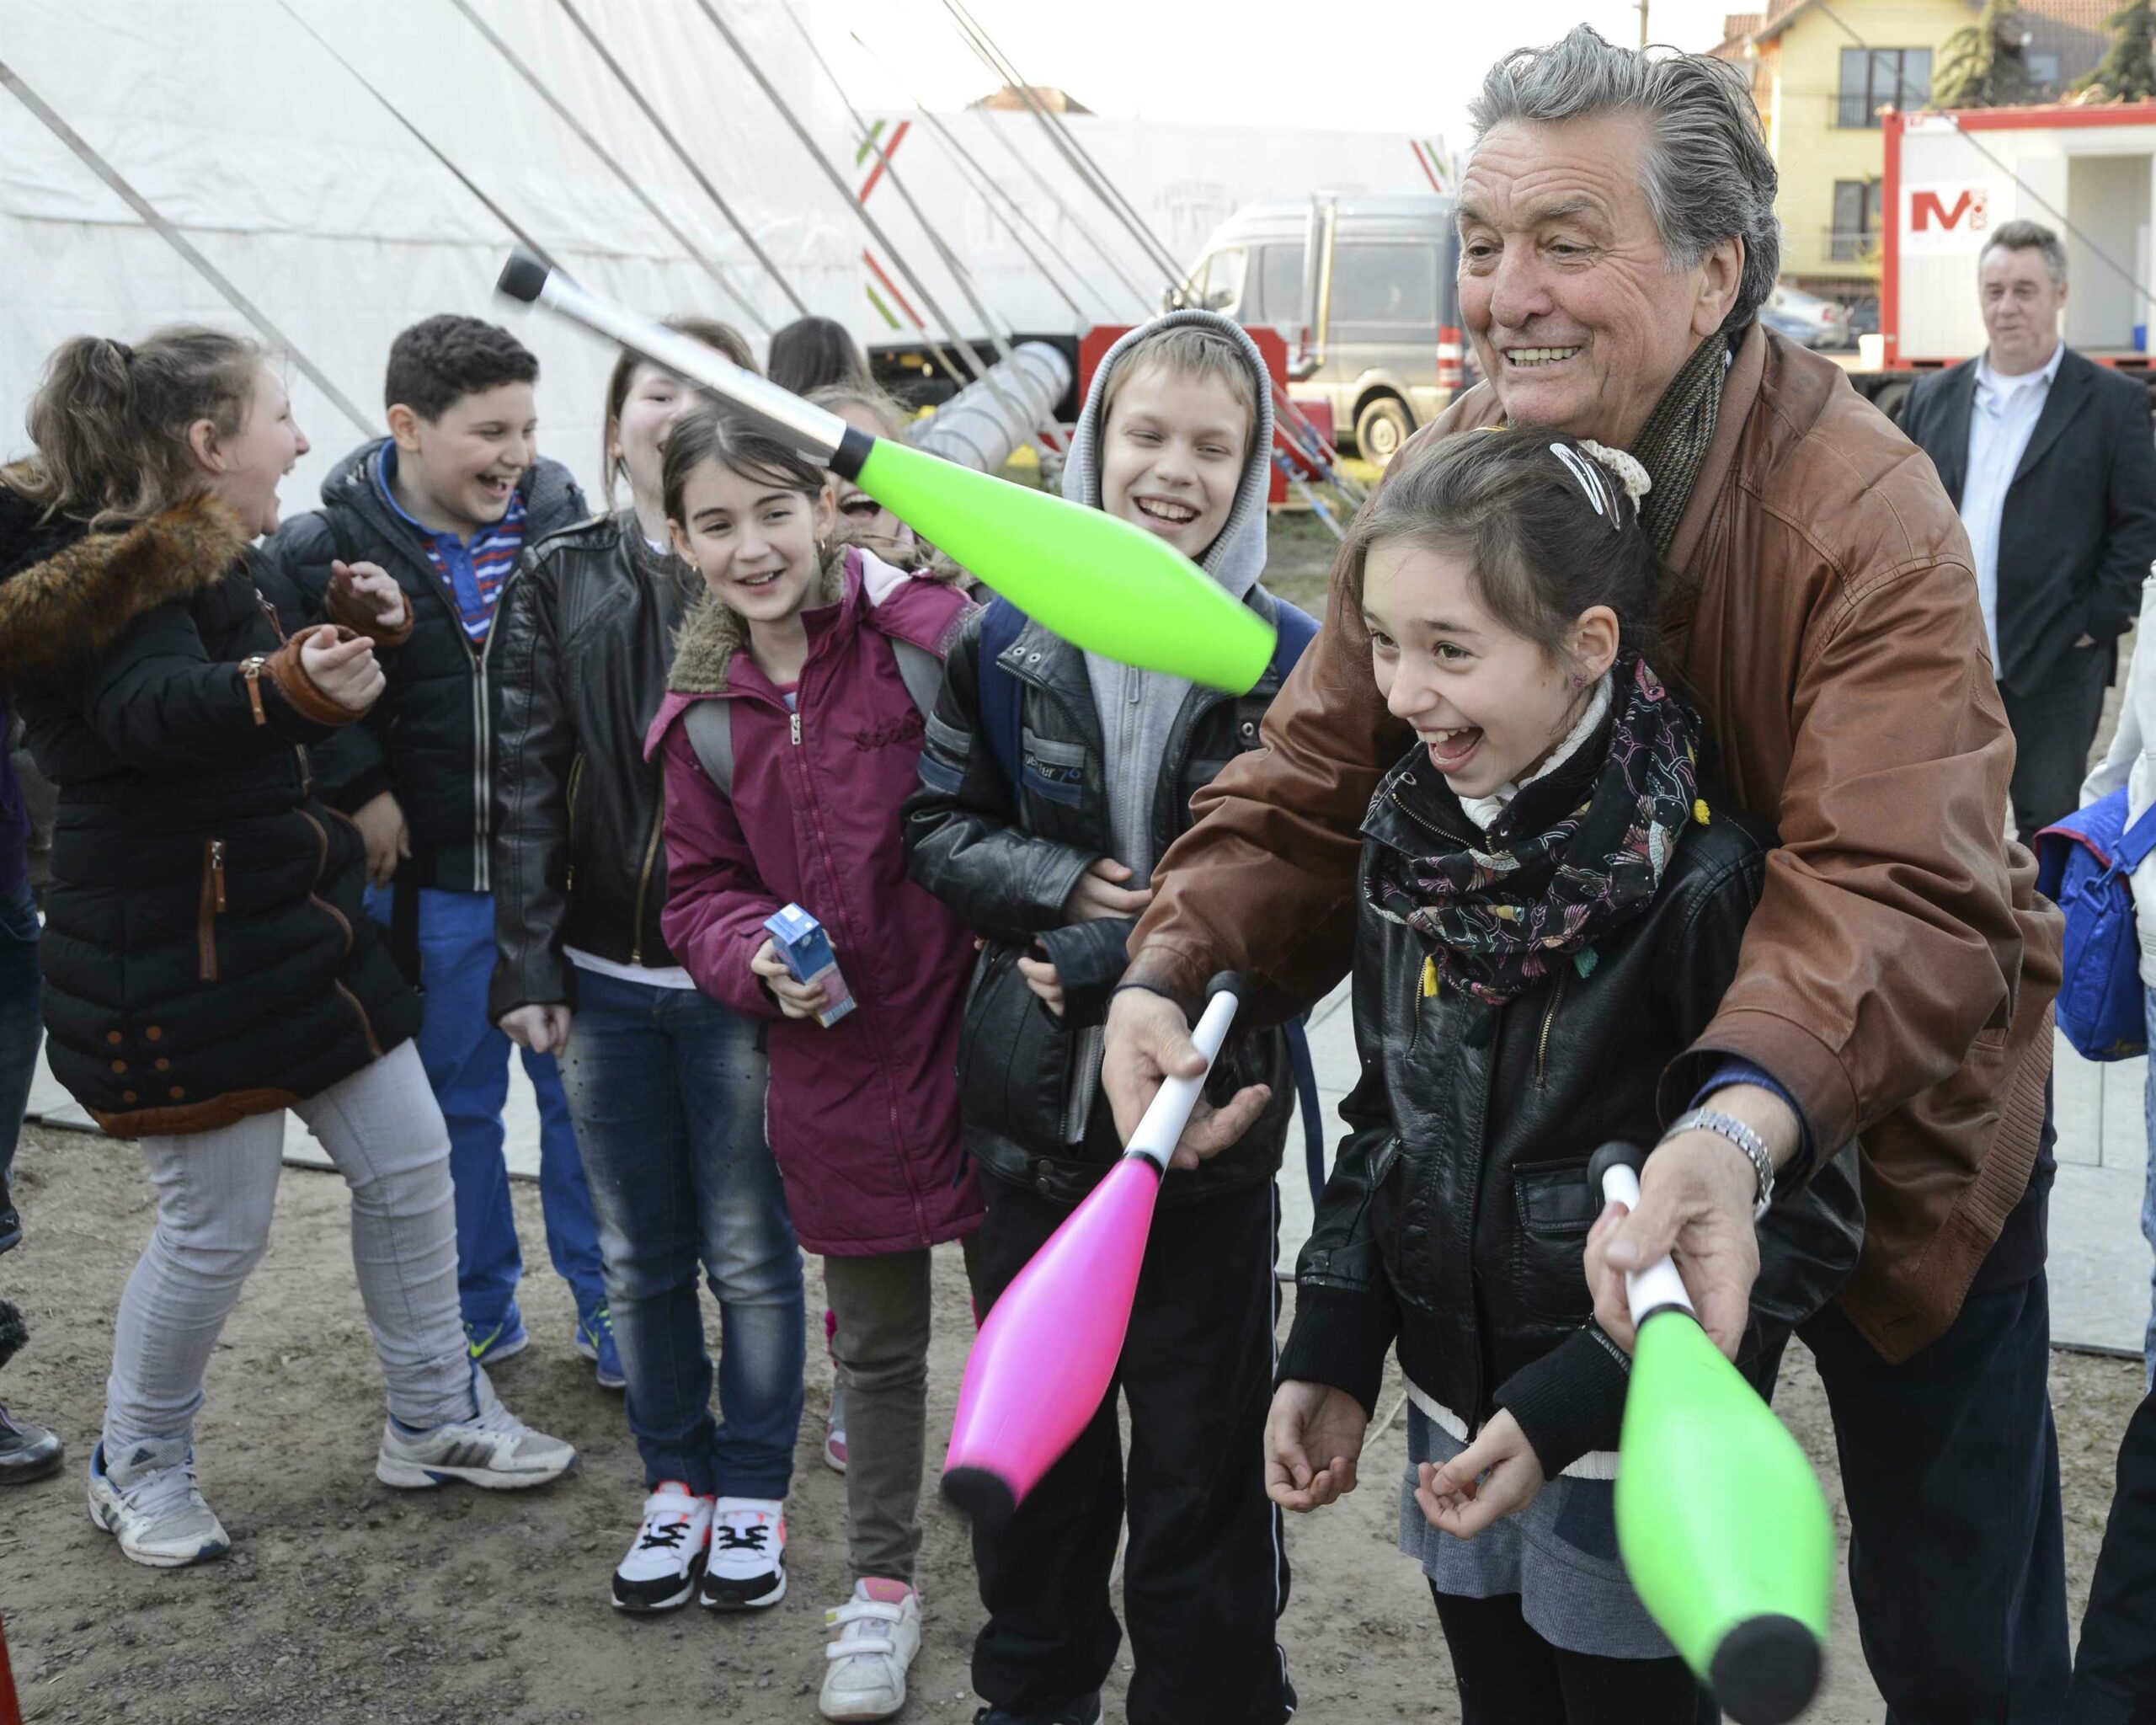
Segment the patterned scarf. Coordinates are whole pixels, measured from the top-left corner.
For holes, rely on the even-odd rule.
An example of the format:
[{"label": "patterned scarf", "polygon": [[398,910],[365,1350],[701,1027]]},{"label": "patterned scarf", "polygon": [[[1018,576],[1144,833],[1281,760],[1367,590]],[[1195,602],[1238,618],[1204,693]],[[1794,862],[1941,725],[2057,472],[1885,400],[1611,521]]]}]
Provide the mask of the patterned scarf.
[{"label": "patterned scarf", "polygon": [[1732,344],[1718,331],[1700,344],[1664,392],[1630,450],[1647,470],[1652,486],[1641,503],[1641,522],[1657,560],[1666,559],[1716,428]]},{"label": "patterned scarf", "polygon": [[[1636,654],[1617,665],[1607,753],[1576,795],[1563,798],[1570,811],[1545,824],[1550,802],[1528,785],[1490,831],[1474,839],[1438,839],[1436,848],[1412,856],[1382,843],[1372,846],[1363,890],[1378,912],[1422,935],[1438,978],[1487,1003],[1502,1005],[1641,913],[1652,899],[1685,825],[1694,818],[1699,720]],[[1412,766],[1380,786],[1380,800],[1420,789]],[[1410,810],[1410,817],[1427,830],[1430,821]]]}]

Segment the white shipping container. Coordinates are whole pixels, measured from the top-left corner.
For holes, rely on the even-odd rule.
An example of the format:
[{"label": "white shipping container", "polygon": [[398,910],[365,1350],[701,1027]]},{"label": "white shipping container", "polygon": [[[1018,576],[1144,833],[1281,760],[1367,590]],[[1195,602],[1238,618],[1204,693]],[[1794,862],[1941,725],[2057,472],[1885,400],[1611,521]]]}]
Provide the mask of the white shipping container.
[{"label": "white shipping container", "polygon": [[1977,297],[1977,260],[1992,232],[2012,220],[2034,220],[2059,233],[2068,250],[2068,289],[2063,333],[2076,350],[2132,361],[2147,353],[2152,312],[2142,285],[2149,282],[2156,102],[2081,107],[2017,108],[1886,115],[1884,194],[1891,207],[1882,260],[1881,324],[1886,364],[1894,369],[1956,363],[1982,351],[1986,341]]}]

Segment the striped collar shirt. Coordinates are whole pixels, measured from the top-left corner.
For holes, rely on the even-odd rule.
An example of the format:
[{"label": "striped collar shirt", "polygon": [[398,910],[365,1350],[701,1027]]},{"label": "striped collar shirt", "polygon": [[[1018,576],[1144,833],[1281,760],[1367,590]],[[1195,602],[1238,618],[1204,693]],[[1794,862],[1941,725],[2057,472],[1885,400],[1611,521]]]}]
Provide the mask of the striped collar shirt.
[{"label": "striped collar shirt", "polygon": [[526,506],[520,490],[513,490],[502,519],[484,527],[467,542],[454,534],[434,531],[416,521],[400,504],[393,489],[398,453],[395,444],[386,444],[376,467],[377,485],[384,499],[420,540],[435,574],[454,603],[468,639],[476,645],[487,640],[503,584],[518,563],[525,543]]}]

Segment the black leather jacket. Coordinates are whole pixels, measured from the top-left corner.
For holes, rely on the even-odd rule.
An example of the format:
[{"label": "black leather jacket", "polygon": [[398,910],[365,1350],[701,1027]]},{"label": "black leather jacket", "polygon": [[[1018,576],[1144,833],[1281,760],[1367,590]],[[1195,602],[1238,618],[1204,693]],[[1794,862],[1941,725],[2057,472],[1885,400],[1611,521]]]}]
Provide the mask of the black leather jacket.
[{"label": "black leather jacket", "polygon": [[[414,847],[410,868],[420,885],[462,891],[491,891],[489,845],[490,786],[504,763],[499,693],[500,611],[483,642],[473,644],[413,527],[382,498],[377,476],[386,439],[354,451],[324,480],[323,510],[292,518],[264,546],[264,553],[318,608],[324,603],[334,559],[375,561],[398,582],[410,604],[415,626],[410,638],[383,660],[388,686],[362,724],[349,727],[318,763],[326,799],[354,813],[384,789],[396,793]],[[588,516],[590,510],[567,467],[542,457],[520,478],[527,548]],[[513,571],[497,604],[506,606],[522,576]]]},{"label": "black leather jacket", "polygon": [[[1337,1386],[1373,1407],[1388,1344],[1396,1343],[1407,1379],[1471,1429],[1509,1407],[1550,1477],[1588,1451],[1615,1449],[1628,1362],[1593,1322],[1583,1245],[1599,1205],[1583,1178],[1587,1162],[1604,1141],[1657,1142],[1658,1079],[1710,1020],[1736,966],[1744,927],[1763,887],[1765,844],[1707,789],[1708,824],[1688,827],[1655,898],[1642,914],[1598,943],[1587,975],[1576,964],[1500,1008],[1447,986],[1426,995],[1422,938],[1364,903],[1359,911],[1353,996],[1362,1078],[1341,1108],[1349,1126],[1299,1264],[1296,1318],[1279,1376]],[[1823,1306],[1856,1263],[1863,1228],[1852,1146],[1776,1203],[1759,1228],[1762,1264],[1738,1364],[1767,1363],[1789,1331]],[[1378,846],[1427,852],[1434,827],[1460,837],[1477,833],[1419,748],[1382,780],[1364,825],[1364,867]]]},{"label": "black leather jacket", "polygon": [[696,579],[682,563],[651,549],[632,510],[556,533],[531,547],[494,622],[493,660],[501,702],[491,846],[498,953],[488,1008],[495,1021],[519,1005],[574,1003],[574,969],[562,953],[565,944],[618,963],[662,968],[674,964],[659,929],[667,891],[659,764],[644,760],[643,740],[663,697],[676,633]]},{"label": "black leather jacket", "polygon": [[[1060,910],[1083,871],[1113,852],[1101,726],[1083,653],[1030,619],[1000,659],[1022,695],[1022,785],[1014,797],[981,727],[978,665],[983,611],[967,619],[946,660],[945,682],[928,726],[919,789],[901,814],[911,877],[955,910],[985,942],[966,999],[959,1035],[959,1085],[967,1147],[989,1171],[1065,1203],[1082,1199],[1122,1151],[1105,1096],[1095,1097],[1081,1145],[1067,1144],[1063,1131],[1080,1030],[1101,1024],[1123,968],[1134,918],[1063,924]],[[1196,1170],[1168,1172],[1161,1202],[1173,1204],[1271,1178],[1280,1160],[1295,1096],[1284,1032],[1272,1028],[1232,1034],[1215,1063],[1206,1095],[1217,1103],[1248,1083],[1270,1083],[1273,1099],[1245,1138]],[[1241,697],[1193,687],[1178,713],[1160,776],[1153,812],[1156,856],[1191,825],[1190,798],[1239,752],[1259,746],[1259,724],[1280,681],[1271,670]],[[1059,1019],[1029,991],[1016,963],[1038,943],[1059,969],[1066,1004]],[[1260,587],[1245,601],[1272,622],[1275,601]]]}]

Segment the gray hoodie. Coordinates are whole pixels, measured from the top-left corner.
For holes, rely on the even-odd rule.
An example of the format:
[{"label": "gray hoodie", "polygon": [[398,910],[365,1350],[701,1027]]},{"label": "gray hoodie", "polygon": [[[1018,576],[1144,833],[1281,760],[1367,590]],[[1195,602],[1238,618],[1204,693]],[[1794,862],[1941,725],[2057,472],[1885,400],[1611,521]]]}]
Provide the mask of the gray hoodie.
[{"label": "gray hoodie", "polygon": [[[1062,484],[1065,498],[1097,510],[1102,505],[1098,446],[1105,430],[1103,406],[1108,380],[1134,342],[1158,328],[1180,324],[1199,324],[1225,334],[1242,350],[1252,375],[1258,407],[1235,499],[1226,521],[1200,566],[1233,597],[1242,600],[1257,583],[1267,559],[1267,509],[1273,430],[1269,377],[1256,344],[1235,321],[1209,311],[1187,310],[1169,313],[1130,332],[1115,344],[1097,370],[1069,451]],[[1174,721],[1192,686],[1186,679],[1139,670],[1088,652],[1085,658],[1102,729],[1111,827],[1118,858],[1134,870],[1134,884],[1144,885],[1158,858],[1151,854],[1150,815],[1158,775]]]},{"label": "gray hoodie", "polygon": [[[1244,353],[1256,387],[1257,409],[1235,498],[1226,521],[1199,566],[1238,601],[1245,599],[1260,579],[1267,558],[1267,510],[1273,430],[1270,378],[1256,344],[1234,320],[1205,310],[1184,310],[1166,314],[1129,332],[1113,346],[1096,371],[1066,460],[1062,488],[1065,498],[1098,510],[1102,505],[1099,454],[1107,382],[1133,343],[1157,328],[1177,324],[1198,323],[1227,335]],[[1145,886],[1158,857],[1152,854],[1151,809],[1175,720],[1193,686],[1187,679],[1137,669],[1089,652],[1084,656],[1104,740],[1103,765],[1115,857],[1132,868],[1132,886]],[[1100,1027],[1081,1032],[1065,1135],[1074,1142],[1082,1138],[1097,1083],[1103,1041]]]}]

